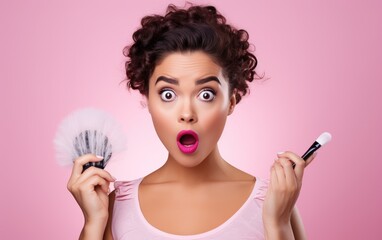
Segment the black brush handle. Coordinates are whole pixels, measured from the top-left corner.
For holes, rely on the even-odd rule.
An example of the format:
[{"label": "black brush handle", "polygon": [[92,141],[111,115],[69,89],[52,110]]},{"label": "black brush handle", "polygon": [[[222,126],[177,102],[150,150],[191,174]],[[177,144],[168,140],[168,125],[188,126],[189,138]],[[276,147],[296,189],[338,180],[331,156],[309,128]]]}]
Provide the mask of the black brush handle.
[{"label": "black brush handle", "polygon": [[83,164],[83,168],[82,172],[84,172],[84,171],[92,166],[102,169],[104,169],[105,165],[105,160],[102,160],[98,162],[89,162],[84,165]]},{"label": "black brush handle", "polygon": [[[301,158],[305,160],[305,161],[317,150],[322,146],[316,141],[315,141],[307,151],[303,154]],[[294,162],[293,165],[292,163],[293,169],[294,169],[296,165]]]},{"label": "black brush handle", "polygon": [[317,150],[322,146],[317,142],[315,141],[309,149],[304,153],[302,157],[305,161]]}]

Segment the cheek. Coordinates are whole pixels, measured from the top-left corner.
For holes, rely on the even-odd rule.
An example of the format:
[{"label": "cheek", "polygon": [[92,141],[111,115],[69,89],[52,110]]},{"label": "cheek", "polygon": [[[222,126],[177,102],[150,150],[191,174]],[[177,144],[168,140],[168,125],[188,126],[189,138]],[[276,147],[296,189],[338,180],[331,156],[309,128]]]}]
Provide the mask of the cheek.
[{"label": "cheek", "polygon": [[227,116],[227,110],[225,109],[213,109],[215,110],[206,111],[203,117],[199,118],[200,124],[203,126],[204,130],[208,131],[208,135],[211,137],[215,138],[219,138],[224,128]]},{"label": "cheek", "polygon": [[151,115],[153,124],[157,132],[160,132],[165,131],[166,126],[167,126],[166,122],[169,120],[164,117],[165,116],[167,116],[161,113],[157,110],[151,110]]},{"label": "cheek", "polygon": [[169,124],[170,122],[169,118],[170,120],[169,112],[166,112],[166,114],[162,113],[164,112],[160,110],[156,109],[151,109],[150,113],[155,130],[158,136],[163,143],[173,140],[174,136],[171,131],[174,131],[174,126],[173,124]]},{"label": "cheek", "polygon": [[150,95],[150,97],[148,100],[149,113],[150,113],[152,120],[154,126],[157,131],[164,127],[163,125],[164,125],[166,119],[165,117],[166,115],[164,110],[161,106],[161,103],[159,99],[155,96]]}]

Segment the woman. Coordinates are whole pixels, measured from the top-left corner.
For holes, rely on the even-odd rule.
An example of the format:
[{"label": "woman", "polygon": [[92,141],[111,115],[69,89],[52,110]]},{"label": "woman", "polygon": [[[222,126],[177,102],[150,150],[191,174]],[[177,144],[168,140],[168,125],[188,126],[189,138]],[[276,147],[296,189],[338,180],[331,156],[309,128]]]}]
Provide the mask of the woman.
[{"label": "woman", "polygon": [[[166,239],[305,239],[304,230],[299,216],[294,206],[300,190],[304,168],[315,156],[305,161],[292,152],[279,153],[271,169],[270,182],[257,178],[230,165],[220,154],[217,144],[225,125],[226,120],[246,93],[248,88],[247,82],[252,82],[256,75],[257,58],[249,51],[248,35],[246,31],[237,29],[227,24],[225,19],[214,7],[192,6],[187,9],[180,9],[170,4],[164,16],[155,15],[142,18],[142,27],[133,34],[134,44],[125,49],[125,55],[130,58],[126,63],[126,70],[128,87],[139,90],[146,98],[149,111],[158,136],[168,151],[168,158],[163,166],[143,178],[130,181],[117,182],[107,171],[91,167],[82,173],[82,166],[88,162],[101,160],[93,155],[84,155],[76,160],[67,186],[84,212],[85,224],[79,239]],[[108,195],[109,182],[115,182],[115,191]],[[292,168],[292,162],[296,164],[296,168]]]}]

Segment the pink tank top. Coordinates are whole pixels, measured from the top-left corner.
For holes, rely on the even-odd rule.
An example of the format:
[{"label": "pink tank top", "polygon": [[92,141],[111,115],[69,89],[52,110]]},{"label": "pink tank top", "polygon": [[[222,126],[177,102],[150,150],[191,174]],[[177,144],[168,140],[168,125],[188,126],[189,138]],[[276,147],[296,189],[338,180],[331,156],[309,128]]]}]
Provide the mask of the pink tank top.
[{"label": "pink tank top", "polygon": [[115,182],[115,200],[112,221],[112,230],[114,240],[126,240],[147,239],[154,240],[171,239],[188,240],[192,239],[205,240],[215,240],[236,239],[255,240],[264,239],[264,232],[262,218],[262,208],[268,185],[268,181],[257,178],[253,189],[249,197],[239,210],[225,222],[219,226],[213,229],[203,233],[192,235],[178,235],[167,233],[156,228],[147,222],[140,209],[138,197],[138,187],[143,178],[130,181],[119,181]]}]

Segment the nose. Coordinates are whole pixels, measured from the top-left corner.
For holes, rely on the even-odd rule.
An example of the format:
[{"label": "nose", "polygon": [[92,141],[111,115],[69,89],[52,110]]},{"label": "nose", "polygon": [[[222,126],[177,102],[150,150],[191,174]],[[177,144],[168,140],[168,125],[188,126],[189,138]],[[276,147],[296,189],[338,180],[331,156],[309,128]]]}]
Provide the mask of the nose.
[{"label": "nose", "polygon": [[178,118],[178,122],[189,123],[193,123],[197,122],[197,116],[191,103],[189,102],[185,102],[182,107],[180,111],[179,117]]},{"label": "nose", "polygon": [[196,118],[193,115],[189,114],[181,114],[180,119],[179,117],[179,122],[193,123],[196,122]]}]

